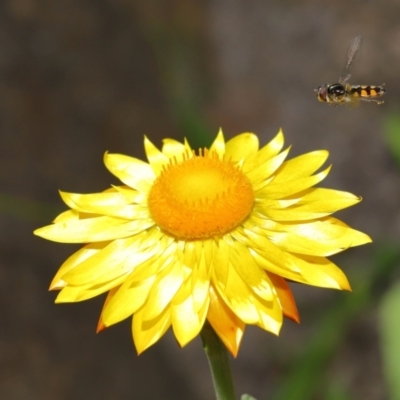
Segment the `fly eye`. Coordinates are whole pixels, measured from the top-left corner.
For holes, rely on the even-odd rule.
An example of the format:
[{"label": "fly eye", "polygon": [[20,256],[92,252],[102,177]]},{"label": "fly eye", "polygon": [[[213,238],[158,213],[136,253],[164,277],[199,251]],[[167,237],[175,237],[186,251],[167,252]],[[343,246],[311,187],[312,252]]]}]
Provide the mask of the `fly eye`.
[{"label": "fly eye", "polygon": [[346,92],[342,89],[338,89],[340,88],[334,90],[334,92],[335,94],[340,95],[344,94]]},{"label": "fly eye", "polygon": [[343,96],[345,93],[345,87],[344,89],[343,85],[332,85],[329,89],[330,94],[332,95],[339,96]]}]

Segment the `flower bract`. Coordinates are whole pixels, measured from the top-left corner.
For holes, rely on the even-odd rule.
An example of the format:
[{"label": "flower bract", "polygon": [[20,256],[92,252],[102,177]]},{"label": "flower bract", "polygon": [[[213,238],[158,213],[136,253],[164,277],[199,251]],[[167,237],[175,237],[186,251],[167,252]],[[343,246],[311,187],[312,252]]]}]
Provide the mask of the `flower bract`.
[{"label": "flower bract", "polygon": [[105,154],[104,164],[123,184],[95,194],[60,193],[69,210],[59,215],[52,224],[36,230],[35,234],[53,241],[67,243],[84,243],[83,247],[65,261],[54,277],[50,289],[60,290],[56,302],[75,302],[89,299],[108,292],[99,322],[99,330],[133,316],[132,329],[135,346],[139,354],[159,340],[171,326],[179,345],[184,346],[197,336],[207,320],[232,354],[237,354],[246,325],[254,325],[278,335],[284,316],[298,322],[299,316],[288,281],[321,287],[349,290],[350,286],[345,275],[328,257],[354,246],[371,242],[369,237],[331,216],[335,212],[358,203],[360,198],[350,193],[315,186],[327,176],[330,167],[320,170],[328,156],[327,151],[315,151],[287,160],[289,149],[283,150],[284,138],[281,131],[264,147],[260,148],[257,136],[251,133],[243,133],[226,142],[220,131],[210,148],[194,151],[187,142],[165,139],[160,151],[145,137],[144,144],[148,162],[119,154]]}]

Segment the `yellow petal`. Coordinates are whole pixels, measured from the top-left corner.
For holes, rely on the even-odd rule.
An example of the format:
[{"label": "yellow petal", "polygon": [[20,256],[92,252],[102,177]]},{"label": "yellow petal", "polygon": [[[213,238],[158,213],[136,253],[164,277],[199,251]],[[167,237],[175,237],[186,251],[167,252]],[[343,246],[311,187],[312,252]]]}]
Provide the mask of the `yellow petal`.
[{"label": "yellow petal", "polygon": [[255,324],[261,327],[261,328],[274,334],[279,335],[283,320],[283,314],[281,306],[275,297],[274,300],[270,302],[266,302],[265,300],[261,299],[256,299],[257,303],[256,303],[259,315],[259,321]]},{"label": "yellow petal", "polygon": [[104,156],[104,162],[108,170],[127,185],[137,190],[148,190],[155,178],[155,175],[150,165],[144,161],[131,157],[119,154],[112,154],[106,153]]},{"label": "yellow petal", "polygon": [[287,210],[292,206],[302,206],[304,210],[308,207],[313,209],[315,213],[320,213],[333,212],[354,205],[361,201],[361,198],[348,192],[341,191],[323,188],[315,188],[313,187],[297,193],[280,200],[272,200],[268,198],[264,199],[261,194],[257,200],[257,209],[262,210],[269,208],[276,209],[283,209]]},{"label": "yellow petal", "polygon": [[105,217],[100,217],[88,218],[80,220],[69,220],[66,222],[54,224],[37,229],[34,233],[39,236],[52,241],[66,243],[78,243],[99,242],[123,238],[139,233],[155,224],[151,219],[136,220],[132,221],[110,217]]},{"label": "yellow petal", "polygon": [[121,193],[117,192],[107,192],[92,194],[82,194],[72,193],[60,191],[60,194],[63,200],[70,208],[75,209],[79,211],[86,212],[91,212],[91,207],[102,207],[125,206],[129,204],[127,200]]},{"label": "yellow petal", "polygon": [[360,197],[348,192],[336,190],[321,188],[310,188],[304,192],[300,200],[297,204],[306,204],[315,205],[317,211],[322,210],[324,211],[328,209],[336,211],[343,209],[358,203],[361,201]]},{"label": "yellow petal", "polygon": [[282,209],[263,208],[262,210],[259,208],[266,218],[281,222],[286,221],[305,221],[323,218],[337,211],[354,205],[354,200],[348,199],[344,199],[339,201],[334,201],[324,200],[320,202],[316,202],[307,204],[299,204]]},{"label": "yellow petal", "polygon": [[257,198],[262,197],[266,197],[270,199],[279,199],[287,197],[299,192],[303,191],[315,185],[321,181],[327,176],[329,172],[331,167],[326,168],[326,169],[319,173],[306,178],[302,178],[287,182],[274,184],[274,183],[269,184],[260,190],[257,191],[256,196]]},{"label": "yellow petal", "polygon": [[89,258],[86,259],[70,271],[63,275],[63,279],[71,285],[85,285],[92,282],[98,284],[112,280],[131,273],[134,268],[148,260],[158,253],[158,249],[157,245],[146,248],[141,247],[139,238],[133,237],[127,239],[115,240]]},{"label": "yellow petal", "polygon": [[213,262],[214,267],[212,271],[213,276],[214,284],[222,288],[225,288],[227,283],[230,262],[229,262],[231,247],[222,239],[215,244],[216,249],[214,259],[214,264]]},{"label": "yellow petal", "polygon": [[160,174],[164,166],[166,166],[170,161],[168,157],[159,150],[157,148],[146,136],[144,142],[145,151],[147,158],[154,173],[157,177]]},{"label": "yellow petal", "polygon": [[272,183],[277,183],[290,181],[296,179],[309,176],[312,174],[324,164],[330,154],[324,150],[319,150],[302,155],[289,160],[284,162],[275,176]]},{"label": "yellow petal", "polygon": [[143,308],[142,320],[151,320],[160,314],[169,304],[183,283],[185,277],[184,275],[184,271],[181,264],[179,260],[171,260],[170,265],[164,268],[157,276],[153,287]]},{"label": "yellow petal", "polygon": [[192,151],[191,147],[189,143],[185,137],[184,140],[185,149],[187,149],[187,151],[191,153]]},{"label": "yellow petal", "polygon": [[103,305],[103,309],[100,315],[96,331],[96,333],[98,333],[106,328],[106,327],[103,322],[102,317],[103,312],[105,308],[110,301],[118,290],[120,286],[117,286],[109,291],[107,295],[106,299]]},{"label": "yellow petal", "polygon": [[219,295],[234,313],[245,323],[257,325],[275,334],[279,333],[282,323],[282,310],[277,298],[273,297],[272,301],[266,301],[258,297],[252,290],[241,278],[236,272],[234,268],[230,266],[226,284],[223,288],[219,283],[219,280],[213,276],[213,282],[217,290]]},{"label": "yellow petal", "polygon": [[214,151],[218,154],[221,159],[224,157],[225,151],[225,142],[222,130],[221,128],[218,133],[216,138],[213,143],[210,147],[210,151]]},{"label": "yellow petal", "polygon": [[238,318],[218,295],[218,292],[210,285],[210,303],[208,311],[207,319],[216,333],[234,357],[236,358],[245,329],[245,324]]},{"label": "yellow petal", "polygon": [[[61,223],[66,222],[72,220],[78,220],[79,218],[79,212],[78,212],[74,210],[68,210],[58,215],[53,222],[56,223]],[[36,231],[38,231],[39,230],[35,230],[34,232],[36,235]]]},{"label": "yellow petal", "polygon": [[261,165],[265,164],[269,160],[276,156],[280,152],[283,147],[284,143],[284,137],[281,129],[276,136],[266,145],[259,150],[254,156],[251,156],[247,159],[245,161],[243,165],[243,171],[247,172],[256,168]]},{"label": "yellow petal", "polygon": [[204,324],[208,309],[209,300],[208,296],[203,298],[203,305],[196,311],[192,295],[191,280],[190,277],[181,287],[174,297],[171,303],[171,318],[173,330],[178,343],[183,347],[197,336],[200,332]]},{"label": "yellow petal", "polygon": [[113,186],[113,189],[122,194],[126,198],[129,203],[141,204],[142,205],[147,205],[147,198],[148,196],[146,192],[140,192],[136,190],[130,188],[126,186]]},{"label": "yellow petal", "polygon": [[[174,260],[174,256],[177,251],[177,247],[175,242],[173,238],[166,236],[162,236],[157,244],[151,245],[155,250],[153,257],[144,262],[140,264],[136,265],[129,279],[133,282],[139,282],[159,273],[165,268]],[[153,241],[149,242],[152,243]]]},{"label": "yellow petal", "polygon": [[171,325],[170,311],[167,307],[158,317],[153,320],[149,321],[144,321],[142,318],[142,310],[137,311],[133,317],[132,330],[133,337],[134,341],[138,354],[140,354],[149,347],[155,343],[161,338]]},{"label": "yellow petal", "polygon": [[213,262],[214,253],[216,249],[215,248],[215,243],[214,239],[209,239],[211,240],[203,240],[202,242],[202,246],[205,265],[206,265],[205,268],[210,268]]},{"label": "yellow petal", "polygon": [[346,277],[342,271],[333,263],[327,259],[322,257],[316,257],[293,255],[282,250],[265,240],[263,243],[264,247],[255,249],[252,254],[258,264],[266,270],[284,278],[298,282],[321,287],[346,290],[350,290],[350,286]]},{"label": "yellow petal", "polygon": [[237,162],[256,154],[258,150],[259,146],[259,141],[257,136],[252,133],[243,133],[236,136],[226,142],[226,149],[224,159],[230,159],[234,162]]},{"label": "yellow petal", "polygon": [[92,285],[92,284],[77,286],[65,286],[59,293],[56,299],[55,303],[78,302],[87,300],[102,294],[120,285],[124,280],[123,276],[114,280],[104,283],[101,285]]},{"label": "yellow petal", "polygon": [[198,313],[205,303],[209,293],[211,274],[210,262],[206,262],[206,257],[203,257],[200,263],[193,267],[190,279],[191,283],[191,293],[193,300],[193,304],[195,312]]},{"label": "yellow petal", "polygon": [[270,184],[270,178],[282,164],[287,156],[289,149],[287,149],[276,156],[271,158],[263,164],[260,165],[253,169],[246,172],[246,176],[250,179],[256,192],[256,196],[261,188],[265,187],[268,184]]},{"label": "yellow petal", "polygon": [[259,320],[259,316],[255,299],[254,293],[251,289],[242,279],[237,273],[231,264],[229,268],[226,280],[226,284],[223,286],[219,283],[222,281],[218,277],[218,268],[215,269],[215,275],[212,280],[213,283],[219,294],[225,302],[238,317],[244,322],[250,324],[256,324]]},{"label": "yellow petal", "polygon": [[324,257],[310,256],[290,253],[281,249],[273,244],[270,239],[262,235],[246,230],[246,236],[237,235],[237,239],[248,246],[252,255],[259,266],[266,270],[284,278],[298,282],[311,284],[317,286],[348,290],[350,289],[347,279],[341,270],[334,264]]},{"label": "yellow petal", "polygon": [[276,232],[265,232],[270,238],[271,242],[278,246],[279,248],[290,252],[314,256],[319,256],[326,257],[340,252],[352,247],[371,242],[370,237],[363,233],[352,229],[347,226],[335,223],[336,219],[331,218],[304,223],[296,223],[284,225],[279,225],[279,228],[286,231]]},{"label": "yellow petal", "polygon": [[175,158],[177,162],[181,162],[188,149],[186,145],[173,139],[167,139],[169,138],[163,140],[162,153],[168,157],[170,159],[171,159]]},{"label": "yellow petal", "polygon": [[238,274],[249,287],[260,297],[265,300],[270,301],[273,299],[272,285],[268,277],[263,270],[259,267],[250,253],[248,247],[239,242],[235,241],[232,245],[232,250],[230,253],[230,261]]},{"label": "yellow petal", "polygon": [[109,244],[109,242],[101,242],[99,243],[91,244],[84,247],[76,252],[65,261],[61,266],[54,277],[50,285],[50,290],[55,290],[63,288],[67,283],[62,279],[65,274],[73,269],[87,259],[95,255],[96,254]]},{"label": "yellow petal", "polygon": [[141,219],[150,218],[150,214],[147,205],[130,204],[130,199],[126,198],[121,192],[111,193],[80,194],[61,192],[60,193],[63,200],[69,207],[78,211],[106,216],[129,219]]},{"label": "yellow petal", "polygon": [[102,313],[102,321],[105,326],[110,326],[127,318],[137,311],[146,302],[149,292],[153,285],[155,280],[155,275],[147,279],[133,284],[129,279],[123,283],[104,307]]},{"label": "yellow petal", "polygon": [[289,318],[298,323],[300,322],[300,319],[296,305],[292,292],[286,281],[282,278],[270,272],[266,272],[271,280],[277,293],[283,312],[285,317]]}]

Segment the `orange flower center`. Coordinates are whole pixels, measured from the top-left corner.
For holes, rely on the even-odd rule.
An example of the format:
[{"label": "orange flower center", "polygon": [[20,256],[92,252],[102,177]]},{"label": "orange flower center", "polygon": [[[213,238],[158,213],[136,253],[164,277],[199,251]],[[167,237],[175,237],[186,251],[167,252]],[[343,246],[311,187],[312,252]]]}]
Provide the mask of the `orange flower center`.
[{"label": "orange flower center", "polygon": [[254,195],[251,183],[241,170],[230,161],[221,160],[215,152],[210,152],[205,148],[204,153],[200,150],[200,155],[188,155],[180,162],[172,161],[162,172],[153,184],[149,194],[148,205],[152,218],[161,228],[180,239],[203,239],[222,235],[235,228],[250,214],[254,201]]}]

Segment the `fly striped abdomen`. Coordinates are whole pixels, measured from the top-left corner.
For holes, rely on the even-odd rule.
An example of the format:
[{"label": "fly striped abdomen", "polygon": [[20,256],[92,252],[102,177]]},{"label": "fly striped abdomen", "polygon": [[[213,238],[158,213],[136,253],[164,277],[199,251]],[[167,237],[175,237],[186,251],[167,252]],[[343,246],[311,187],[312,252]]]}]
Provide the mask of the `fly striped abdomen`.
[{"label": "fly striped abdomen", "polygon": [[350,95],[354,97],[358,97],[362,98],[367,99],[373,98],[381,96],[385,93],[385,89],[381,86],[361,85],[352,85],[350,89]]}]

